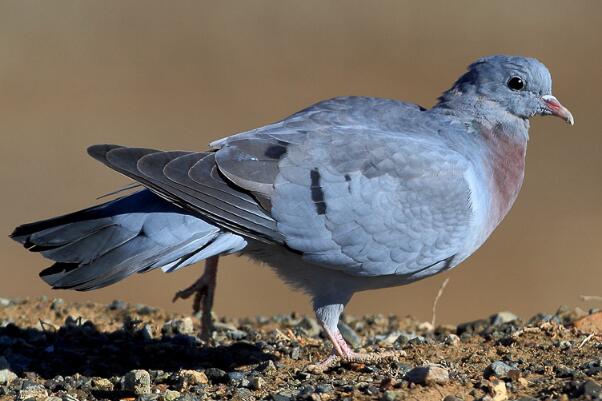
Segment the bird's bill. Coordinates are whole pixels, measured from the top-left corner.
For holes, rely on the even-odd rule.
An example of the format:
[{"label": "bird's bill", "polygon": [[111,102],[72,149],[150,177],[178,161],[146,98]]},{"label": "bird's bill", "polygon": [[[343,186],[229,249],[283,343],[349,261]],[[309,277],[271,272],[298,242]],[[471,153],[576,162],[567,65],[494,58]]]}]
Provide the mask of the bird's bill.
[{"label": "bird's bill", "polygon": [[571,112],[558,101],[554,96],[550,95],[541,96],[546,108],[546,112],[550,114],[561,118],[571,125],[574,125],[574,119]]}]

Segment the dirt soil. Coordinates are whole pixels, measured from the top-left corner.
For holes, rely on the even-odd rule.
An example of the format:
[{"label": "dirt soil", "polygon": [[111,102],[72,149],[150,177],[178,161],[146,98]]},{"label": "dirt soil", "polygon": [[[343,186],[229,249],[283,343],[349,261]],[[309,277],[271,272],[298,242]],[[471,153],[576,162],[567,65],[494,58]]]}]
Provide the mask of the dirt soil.
[{"label": "dirt soil", "polygon": [[562,308],[551,314],[540,314],[524,322],[505,311],[485,319],[453,326],[436,326],[404,317],[378,315],[359,317],[345,316],[342,331],[349,342],[362,351],[395,350],[400,354],[396,360],[377,366],[354,364],[336,367],[324,373],[313,373],[307,366],[326,357],[332,348],[323,339],[314,319],[295,314],[247,319],[218,318],[213,338],[206,344],[198,338],[198,319],[174,314],[152,307],[116,301],[109,305],[91,303],[70,304],[58,299],[9,300],[0,298],[0,400],[82,401],[87,400],[149,400],[182,401],[222,399],[287,401],[292,400],[494,400],[602,400],[602,337],[594,333],[599,311]]}]

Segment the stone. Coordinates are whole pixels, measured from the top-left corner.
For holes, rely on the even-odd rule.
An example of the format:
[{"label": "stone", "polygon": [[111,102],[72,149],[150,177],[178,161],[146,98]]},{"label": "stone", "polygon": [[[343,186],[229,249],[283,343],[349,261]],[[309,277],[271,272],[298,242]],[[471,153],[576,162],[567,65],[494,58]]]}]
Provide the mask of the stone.
[{"label": "stone", "polygon": [[13,372],[8,369],[1,369],[0,372],[0,385],[8,385],[18,378],[18,376]]},{"label": "stone", "polygon": [[304,316],[301,320],[297,326],[303,330],[308,337],[315,337],[320,334],[321,328],[316,319],[311,318],[306,316]]},{"label": "stone", "polygon": [[[190,385],[208,384],[209,380],[206,373],[202,371],[190,370],[183,369],[179,371],[179,375]],[[224,377],[221,374],[220,377]]]},{"label": "stone", "polygon": [[150,394],[151,390],[151,383],[150,374],[145,370],[132,370],[124,375],[122,382],[123,390],[133,392],[138,395]]},{"label": "stone", "polygon": [[599,312],[583,317],[575,321],[574,324],[575,328],[587,333],[602,333],[602,312]]},{"label": "stone", "polygon": [[502,361],[495,361],[485,369],[485,377],[487,378],[491,376],[494,376],[500,379],[504,379],[509,378],[517,379],[520,375],[520,371],[514,367]]},{"label": "stone", "polygon": [[317,393],[328,393],[334,390],[334,386],[331,384],[318,384],[315,389]]},{"label": "stone", "polygon": [[108,306],[109,309],[112,310],[124,310],[128,308],[128,303],[124,301],[118,300],[114,300]]},{"label": "stone", "polygon": [[177,391],[167,389],[165,392],[162,396],[163,401],[174,401],[180,397],[180,393]]},{"label": "stone", "polygon": [[63,399],[59,397],[54,396],[50,396],[46,398],[45,397],[44,401],[63,401]]},{"label": "stone", "polygon": [[264,379],[260,377],[256,376],[250,379],[250,388],[255,389],[253,390],[258,390],[262,389],[265,385],[266,383]]},{"label": "stone", "polygon": [[436,384],[446,384],[449,380],[449,374],[448,370],[442,367],[435,365],[429,365],[425,366],[420,366],[415,368],[411,370],[406,374],[405,378],[412,383],[419,384],[427,385]]},{"label": "stone", "polygon": [[234,390],[234,395],[232,399],[235,401],[250,401],[255,399],[252,393],[249,389],[245,388],[238,388]]},{"label": "stone", "polygon": [[445,401],[463,401],[462,398],[460,398],[456,396],[452,395],[448,395],[442,400]]},{"label": "stone", "polygon": [[447,345],[455,347],[459,346],[461,343],[460,337],[455,334],[449,334],[445,336],[444,343]]},{"label": "stone", "polygon": [[193,322],[191,317],[186,317],[182,319],[176,319],[166,322],[163,326],[161,331],[163,335],[173,335],[177,334],[190,335],[194,335],[195,331],[194,330]]},{"label": "stone", "polygon": [[508,400],[508,395],[505,382],[497,379],[492,381],[488,384],[488,388],[493,401],[504,401]]},{"label": "stone", "polygon": [[511,312],[507,311],[502,311],[490,316],[489,320],[491,325],[496,326],[511,322],[518,320],[517,316]]},{"label": "stone", "polygon": [[19,391],[17,400],[21,401],[30,400],[40,401],[44,401],[48,396],[47,390],[45,389],[43,385],[34,385]]},{"label": "stone", "polygon": [[351,327],[342,321],[338,322],[338,328],[346,342],[353,348],[355,349],[359,348],[362,344],[361,338]]},{"label": "stone", "polygon": [[154,338],[154,334],[152,326],[149,324],[145,324],[140,330],[139,332],[143,339],[147,341],[152,341]]},{"label": "stone", "polygon": [[227,374],[229,383],[237,387],[244,387],[244,384],[248,384],[248,380],[246,380],[245,374],[241,372],[236,371],[232,371]]},{"label": "stone", "polygon": [[248,335],[246,332],[241,330],[236,329],[234,330],[229,330],[227,333],[228,337],[231,339],[235,341],[239,341],[245,339]]},{"label": "stone", "polygon": [[227,373],[224,370],[216,368],[210,368],[205,371],[206,376],[211,382],[218,383],[225,383],[228,379]]},{"label": "stone", "polygon": [[387,390],[382,394],[381,401],[395,401],[402,400],[403,398],[403,394],[401,391]]},{"label": "stone", "polygon": [[277,368],[272,360],[268,360],[268,361],[263,362],[258,366],[258,370],[262,372],[267,375],[269,375],[273,374],[277,372]]},{"label": "stone", "polygon": [[98,379],[93,379],[91,383],[92,387],[99,390],[107,391],[111,391],[115,388],[114,387],[113,383],[109,380],[105,378],[96,378]]},{"label": "stone", "polygon": [[593,399],[602,395],[602,386],[594,381],[592,380],[588,380],[583,383],[580,388],[582,395],[591,397]]}]

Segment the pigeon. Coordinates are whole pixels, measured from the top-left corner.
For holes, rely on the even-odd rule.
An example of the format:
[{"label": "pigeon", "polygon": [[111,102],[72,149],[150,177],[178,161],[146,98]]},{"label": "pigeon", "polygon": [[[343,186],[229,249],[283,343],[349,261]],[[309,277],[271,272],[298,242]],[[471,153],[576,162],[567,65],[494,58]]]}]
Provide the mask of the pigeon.
[{"label": "pigeon", "polygon": [[168,273],[203,260],[207,261],[204,275],[190,287],[176,294],[176,298],[195,296],[196,309],[203,309],[203,327],[208,330],[219,256],[236,253],[272,267],[283,281],[310,296],[316,317],[333,346],[332,354],[313,367],[321,369],[348,362],[376,363],[391,357],[391,352],[358,353],[345,342],[337,326],[343,309],[356,292],[408,284],[454,268],[479,248],[505,216],[518,196],[523,180],[530,118],[537,115],[554,115],[573,125],[573,115],[553,96],[550,71],[536,58],[495,55],[476,60],[431,109],[396,100],[368,97],[339,97],[319,102],[280,121],[212,142],[206,151],[164,151],[104,144],[88,148],[90,156],[141,185],[139,190],[87,209],[15,228],[12,238],[56,263],[39,273],[42,279],[55,288],[85,291],[105,287],[133,274],[158,269]]}]

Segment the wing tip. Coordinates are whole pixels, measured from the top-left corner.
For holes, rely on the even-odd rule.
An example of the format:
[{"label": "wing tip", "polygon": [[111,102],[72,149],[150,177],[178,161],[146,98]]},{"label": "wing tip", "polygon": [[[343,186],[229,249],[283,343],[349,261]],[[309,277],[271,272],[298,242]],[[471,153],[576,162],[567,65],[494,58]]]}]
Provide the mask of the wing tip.
[{"label": "wing tip", "polygon": [[123,146],[112,144],[97,144],[88,147],[87,150],[88,155],[89,155],[95,159],[102,162],[106,162],[106,154],[112,150],[119,148],[122,148]]}]

